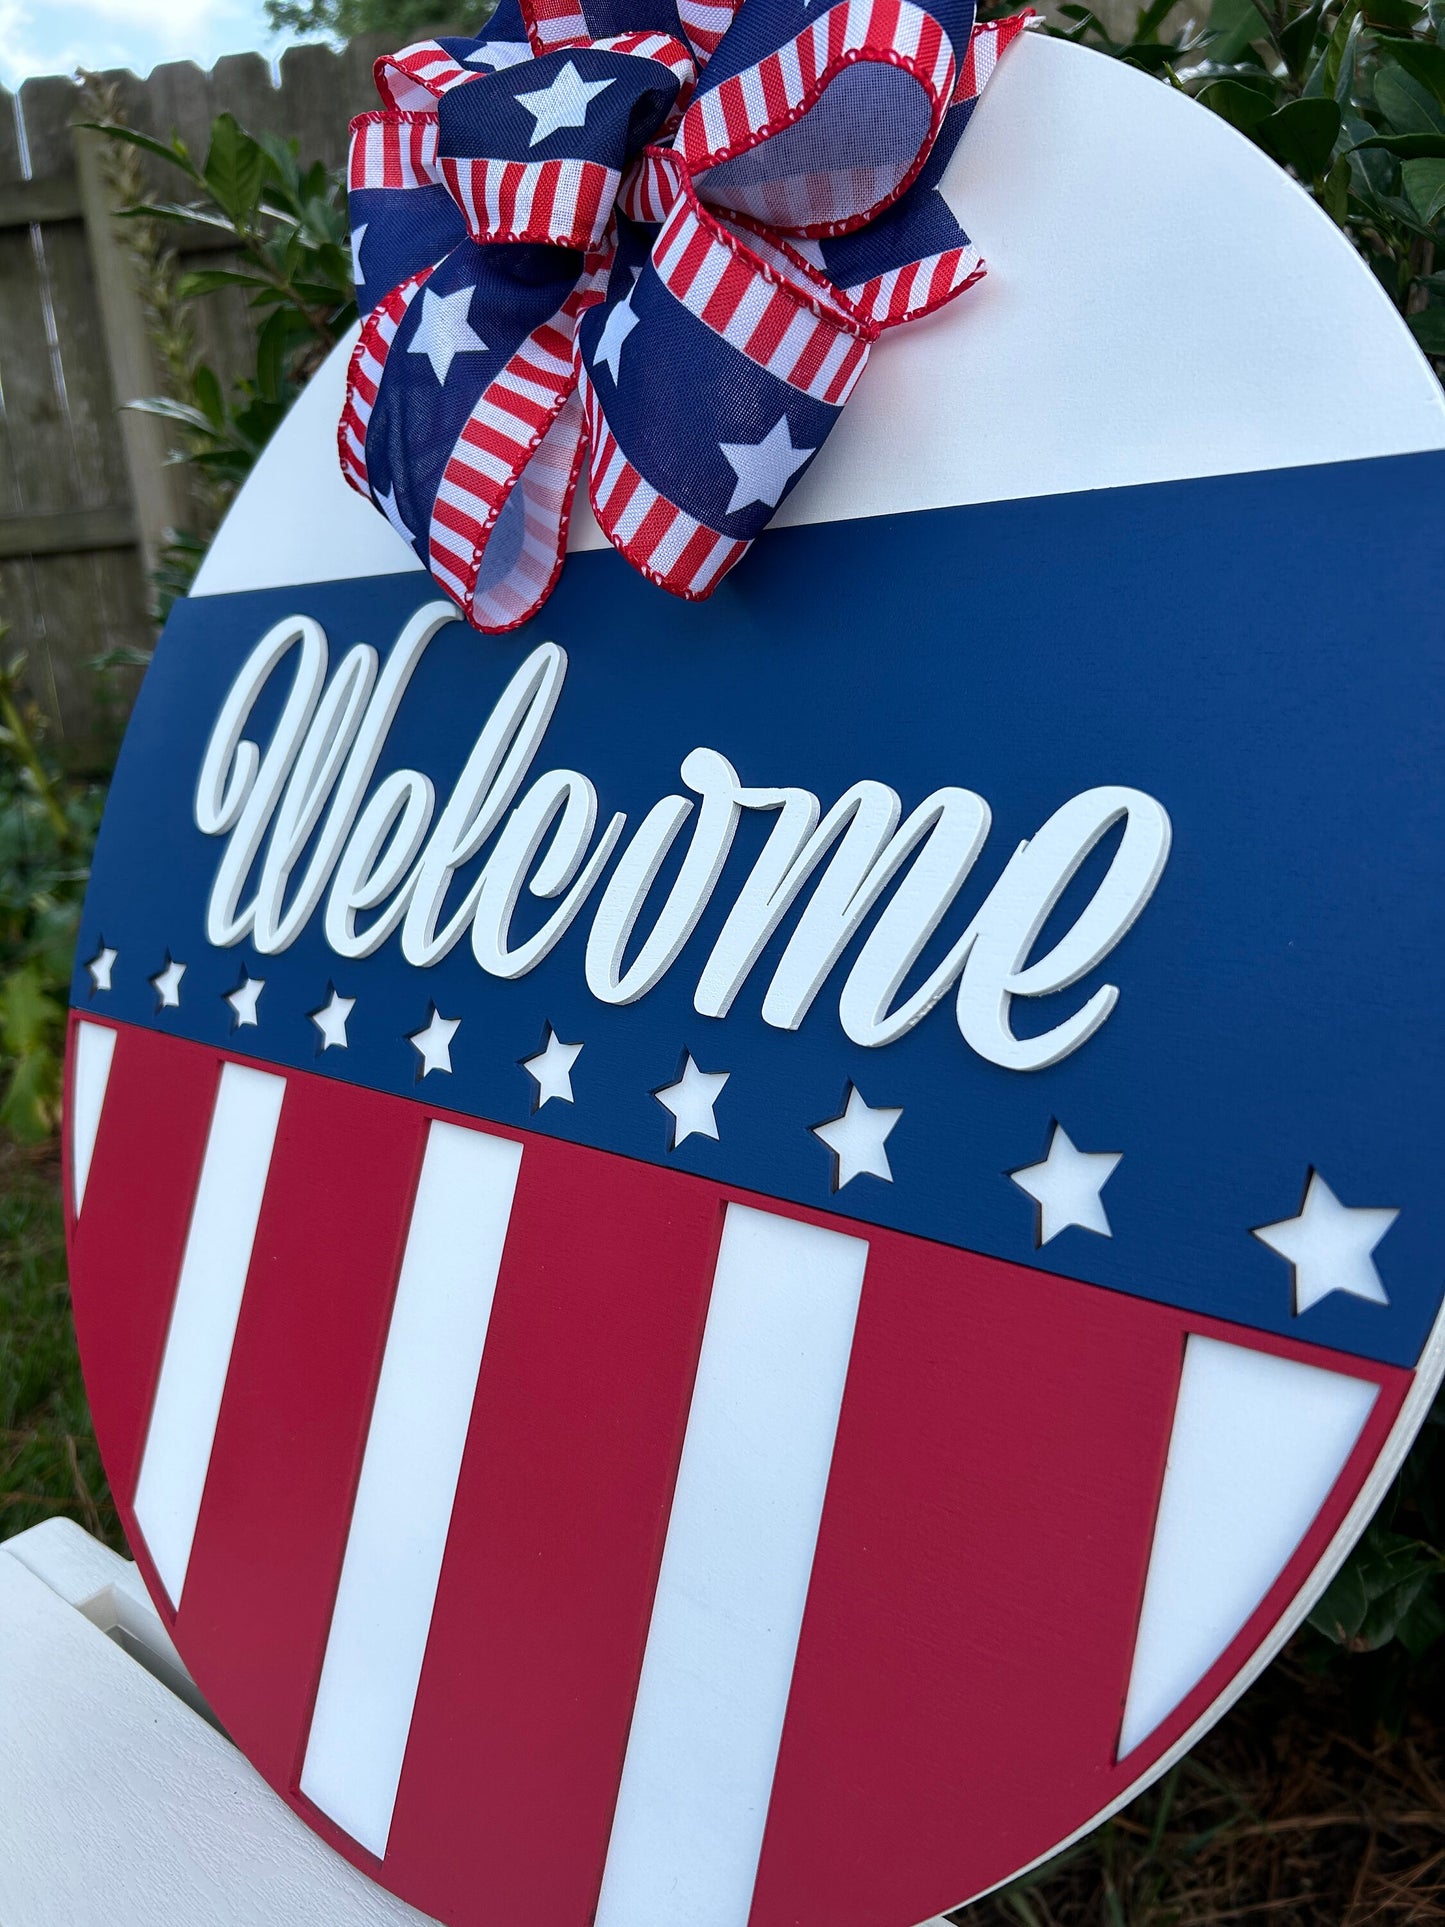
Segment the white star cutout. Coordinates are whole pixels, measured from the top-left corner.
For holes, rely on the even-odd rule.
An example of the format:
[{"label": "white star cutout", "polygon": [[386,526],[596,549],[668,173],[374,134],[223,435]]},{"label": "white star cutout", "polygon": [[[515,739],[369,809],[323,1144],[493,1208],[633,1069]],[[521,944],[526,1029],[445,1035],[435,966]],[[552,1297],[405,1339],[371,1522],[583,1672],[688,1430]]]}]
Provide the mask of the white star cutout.
[{"label": "white star cutout", "polygon": [[531,59],[533,55],[530,43],[526,41],[508,41],[496,40],[480,46],[470,55],[465,57],[463,64],[489,67],[494,71],[500,72]]},{"label": "white star cutout", "polygon": [[1311,1169],[1301,1211],[1296,1217],[1254,1229],[1253,1234],[1294,1268],[1295,1314],[1303,1313],[1331,1293],[1342,1292],[1382,1306],[1390,1302],[1371,1254],[1399,1215],[1398,1209],[1345,1207],[1318,1172]]},{"label": "white star cutout", "polygon": [[735,473],[737,480],[726,512],[731,514],[755,504],[773,507],[777,505],[790,479],[816,451],[811,448],[798,449],[792,445],[788,418],[784,415],[758,444],[719,443],[720,451]]},{"label": "white star cutout", "polygon": [[410,546],[414,541],[413,533],[406,524],[398,507],[395,484],[386,495],[375,495],[374,500],[393,528]]},{"label": "white star cutout", "polygon": [[534,1113],[555,1097],[569,1104],[575,1102],[570,1073],[583,1048],[581,1043],[567,1043],[561,1040],[549,1023],[545,1047],[540,1053],[521,1061],[522,1066],[533,1079],[537,1087],[532,1106]]},{"label": "white star cutout", "polygon": [[584,81],[570,59],[546,88],[516,95],[517,104],[534,117],[536,125],[529,141],[530,148],[536,146],[563,128],[584,127],[591,101],[613,84],[611,79],[591,83]]},{"label": "white star cutout", "polygon": [[1100,1193],[1122,1158],[1122,1153],[1091,1153],[1079,1151],[1056,1120],[1045,1160],[1008,1173],[1014,1183],[1034,1199],[1038,1207],[1036,1243],[1044,1245],[1073,1225],[1110,1238],[1112,1234]]},{"label": "white star cutout", "polygon": [[408,347],[409,354],[426,354],[440,385],[446,383],[453,360],[457,354],[485,351],[487,345],[471,326],[469,316],[475,289],[463,288],[443,297],[429,287],[423,289],[421,318]]},{"label": "white star cutout", "polygon": [[327,1004],[310,1014],[310,1018],[319,1030],[322,1040],[320,1047],[322,1052],[332,1047],[348,1049],[347,1022],[356,1002],[356,998],[340,996],[333,984]]},{"label": "white star cutout", "polygon": [[844,1111],[840,1116],[810,1128],[833,1155],[832,1190],[839,1191],[857,1176],[867,1174],[892,1183],[892,1174],[885,1146],[887,1138],[903,1114],[901,1108],[869,1107],[856,1086],[850,1082]]},{"label": "white star cutout", "polygon": [[702,1135],[715,1140],[720,1137],[713,1109],[730,1076],[728,1072],[708,1073],[701,1070],[687,1052],[680,1076],[675,1082],[651,1093],[672,1114],[673,1122],[669,1149],[675,1150],[692,1134]]},{"label": "white star cutout", "polygon": [[410,1035],[409,1040],[418,1052],[421,1060],[417,1075],[419,1080],[434,1071],[452,1072],[450,1045],[460,1025],[460,1018],[444,1018],[433,1002],[428,1024],[421,1030]]},{"label": "white star cutout", "polygon": [[259,997],[265,986],[264,980],[252,978],[243,969],[242,980],[236,989],[226,995],[224,999],[234,1012],[233,1029],[259,1025],[257,1009]]},{"label": "white star cutout", "polygon": [[622,348],[630,334],[638,324],[638,318],[633,312],[630,304],[636,283],[624,299],[615,304],[608,314],[593,357],[594,367],[606,366],[609,370],[614,387],[618,384]]},{"label": "white star cutout", "polygon": [[118,956],[117,949],[102,944],[96,954],[85,966],[92,979],[93,992],[109,992],[112,988],[112,971]]},{"label": "white star cutout", "polygon": [[149,980],[159,995],[157,1009],[178,1008],[180,1004],[179,987],[187,967],[184,963],[176,962],[167,951],[166,968]]},{"label": "white star cutout", "polygon": [[358,286],[364,284],[365,276],[361,261],[362,246],[370,223],[362,223],[351,232],[351,247],[353,266],[353,281]]}]

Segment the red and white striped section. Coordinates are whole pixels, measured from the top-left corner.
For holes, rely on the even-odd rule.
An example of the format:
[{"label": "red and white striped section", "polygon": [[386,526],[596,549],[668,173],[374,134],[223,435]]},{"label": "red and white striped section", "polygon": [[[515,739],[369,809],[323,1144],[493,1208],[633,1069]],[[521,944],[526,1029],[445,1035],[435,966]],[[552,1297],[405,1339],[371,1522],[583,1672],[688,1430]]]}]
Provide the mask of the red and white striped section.
[{"label": "red and white striped section", "polygon": [[481,77],[480,69],[460,64],[436,41],[417,42],[395,54],[381,56],[374,64],[373,75],[379,94],[396,109],[432,109],[436,100],[456,86],[469,83]]},{"label": "red and white striped section", "polygon": [[347,182],[351,190],[374,188],[414,188],[438,183],[438,121],[434,112],[375,110],[352,119]]},{"label": "red and white striped section", "polygon": [[863,371],[873,336],[872,326],[824,300],[822,295],[787,279],[729,231],[684,188],[659,233],[650,259],[668,291],[705,325],[773,375],[815,399],[840,407],[846,402]]},{"label": "red and white striped section", "polygon": [[606,419],[595,388],[579,360],[579,387],[584,408],[590,455],[589,494],[597,521],[612,544],[644,575],[673,594],[692,600],[705,600],[751,544],[716,532],[662,496],[626,458]]},{"label": "red and white striped section", "polygon": [[610,52],[651,60],[669,69],[681,89],[689,87],[697,77],[695,63],[687,47],[673,36],[653,31],[633,31],[622,34],[598,39],[591,43],[593,52]]},{"label": "red and white striped section", "polygon": [[228,1730],[269,1781],[342,1851],[425,1912],[458,1927],[517,1921],[604,1927],[877,1927],[935,1916],[1049,1850],[1120,1797],[1237,1675],[1306,1581],[1358,1493],[1400,1409],[1411,1375],[564,1142],[80,1014],[69,1055],[67,1196],[75,1312],[97,1431],[124,1525],[185,1659]]},{"label": "red and white striped section", "polygon": [[588,23],[576,0],[528,0],[522,11],[528,34],[535,55],[539,57],[558,48],[590,39]]},{"label": "red and white striped section", "polygon": [[389,291],[365,321],[349,363],[344,406],[338,429],[338,450],[343,474],[357,492],[370,495],[366,454],[366,436],[385,364],[403,317],[433,269],[429,267]]},{"label": "red and white striped section", "polygon": [[696,53],[699,66],[706,64],[734,19],[741,0],[678,0],[678,15],[691,45]]},{"label": "red and white striped section", "polygon": [[973,99],[980,95],[994,71],[1001,56],[1019,35],[1042,18],[1031,8],[1026,8],[1017,14],[998,20],[977,25],[973,28],[953,96],[955,105]]},{"label": "red and white striped section", "polygon": [[595,162],[572,158],[527,162],[483,158],[459,159],[447,156],[440,161],[440,174],[462,213],[473,241],[552,243],[587,250],[599,245],[610,221],[620,179],[618,171]]},{"label": "red and white striped section", "polygon": [[907,162],[881,169],[844,170],[822,177],[799,173],[757,184],[711,182],[708,197],[746,215],[815,235],[839,232],[857,225],[904,192],[923,163],[953,96],[958,71],[954,50],[936,19],[907,0],[839,0],[791,41],[750,68],[700,92],[682,118],[675,146],[694,180],[779,134],[808,113],[835,79],[860,61],[871,61],[897,75],[907,76],[922,89],[928,105],[929,130]]},{"label": "red and white striped section", "polygon": [[882,330],[925,316],[978,284],[986,276],[987,268],[977,248],[972,245],[947,250],[845,290],[850,300]]},{"label": "red and white striped section", "polygon": [[[571,503],[581,465],[583,416],[572,373],[577,317],[602,294],[607,270],[606,260],[594,260],[553,318],[535,331],[474,405],[441,478],[433,506],[428,542],[430,572],[459,602],[470,620],[486,631],[506,630],[526,620],[547,596],[563,561]],[[522,518],[515,555],[494,575],[488,571],[487,547],[507,511]]]}]

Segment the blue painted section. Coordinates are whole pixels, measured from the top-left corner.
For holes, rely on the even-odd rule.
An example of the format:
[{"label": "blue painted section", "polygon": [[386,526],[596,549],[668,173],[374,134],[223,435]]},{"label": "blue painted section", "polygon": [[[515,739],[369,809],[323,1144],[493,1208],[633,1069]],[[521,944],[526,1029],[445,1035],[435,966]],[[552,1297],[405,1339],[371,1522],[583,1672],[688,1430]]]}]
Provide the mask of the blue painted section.
[{"label": "blue painted section", "polygon": [[[943,783],[977,789],[993,806],[993,833],[943,935],[957,935],[1014,848],[1074,793],[1124,782],[1158,796],[1173,817],[1175,847],[1154,902],[1099,971],[1051,1000],[1014,1006],[1019,1031],[1051,1028],[1103,980],[1123,992],[1102,1032],[1055,1069],[1020,1075],[983,1062],[963,1044],[947,1000],[899,1044],[869,1052],[848,1043],[835,1016],[846,957],[797,1034],[769,1029],[757,1013],[783,938],[772,943],[725,1021],[700,1018],[690,1001],[702,963],[772,819],[747,819],[702,926],[657,989],[621,1010],[594,1001],[582,977],[589,908],[541,968],[511,984],[482,974],[466,941],[425,973],[404,963],[395,940],[361,963],[337,962],[316,918],[283,956],[208,948],[203,907],[222,845],[195,830],[191,803],[202,750],[226,688],[266,627],[294,611],[323,622],[335,661],[357,639],[388,649],[408,614],[436,593],[420,574],[248,594],[179,604],[148,675],[114,783],[81,934],[82,960],[104,940],[120,951],[106,1014],[399,1094],[418,1094],[412,1033],[436,1005],[461,1020],[452,1075],[427,1078],[428,1100],[1222,1317],[1400,1364],[1414,1361],[1439,1305],[1445,1258],[1445,1090],[1439,998],[1445,946],[1444,554],[1418,532],[1445,525],[1445,455],[1428,455],[893,517],[770,533],[706,605],[670,601],[609,553],[573,556],[544,614],[518,635],[490,640],[454,624],[428,650],[379,769],[424,767],[444,799],[496,698],[530,644],[553,638],[570,651],[570,674],[535,770],[574,766],[635,826],[697,744],[723,751],[748,783],[806,785],[828,803],[860,776],[887,780],[909,808]],[[1376,1254],[1389,1308],[1338,1295],[1294,1318],[1288,1267],[1248,1232],[1297,1211],[1311,1164],[1347,1204],[1401,1209]],[[1037,1252],[1032,1204],[1004,1173],[1041,1157],[1055,1116],[1082,1149],[1124,1153],[1104,1193],[1113,1238],[1071,1229]],[[904,1107],[888,1145],[895,1183],[861,1177],[832,1197],[829,1156],[807,1127],[836,1115],[850,1077],[871,1104]],[[732,1077],[716,1109],[722,1139],[668,1148],[670,1118],[649,1093],[676,1077],[682,1051]],[[532,1083],[517,1061],[539,1050],[546,1023],[585,1046],[573,1075],[577,1101],[531,1112]],[[349,1050],[319,1053],[312,1012],[333,983],[356,1000]],[[234,1033],[225,1002],[244,968],[266,980],[258,1028]],[[187,964],[180,1009],[159,1015],[149,982],[169,951]],[[1055,915],[1070,919],[1096,867]]]}]

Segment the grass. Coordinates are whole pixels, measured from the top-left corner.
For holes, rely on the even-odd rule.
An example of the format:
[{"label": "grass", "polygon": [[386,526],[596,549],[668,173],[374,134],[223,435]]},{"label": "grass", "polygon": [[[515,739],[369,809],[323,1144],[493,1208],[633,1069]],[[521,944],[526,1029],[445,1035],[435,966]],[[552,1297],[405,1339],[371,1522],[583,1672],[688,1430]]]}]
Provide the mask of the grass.
[{"label": "grass", "polygon": [[57,1169],[52,1155],[35,1156],[0,1140],[0,1538],[8,1537],[58,1513],[75,1519],[94,1535],[119,1548],[123,1543],[91,1428],[70,1315]]},{"label": "grass", "polygon": [[[968,1927],[1315,1927],[1445,1927],[1445,1704],[1440,1667],[1401,1674],[1398,1654],[1348,1655],[1306,1630],[1201,1744],[1153,1789],[1071,1851],[955,1918]],[[53,1157],[0,1145],[0,1539],[58,1513],[114,1545],[123,1543],[92,1435],[69,1312],[57,1174]]]}]

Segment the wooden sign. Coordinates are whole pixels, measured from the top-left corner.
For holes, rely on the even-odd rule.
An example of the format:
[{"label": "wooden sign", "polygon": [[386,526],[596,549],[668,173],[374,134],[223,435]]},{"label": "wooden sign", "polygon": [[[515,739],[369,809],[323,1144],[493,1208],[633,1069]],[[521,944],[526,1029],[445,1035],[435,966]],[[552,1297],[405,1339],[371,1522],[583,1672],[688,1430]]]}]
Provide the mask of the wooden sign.
[{"label": "wooden sign", "polygon": [[[150,668],[114,785],[85,914],[71,1028],[68,1180],[77,1318],[97,1429],[132,1548],[199,1686],[260,1773],[343,1854],[443,1922],[615,1927],[905,1927],[1001,1882],[1092,1825],[1179,1756],[1297,1625],[1368,1516],[1440,1381],[1445,1101],[1431,988],[1444,946],[1440,561],[1418,538],[1445,513],[1444,423],[1427,369],[1348,248],[1262,156],[1176,94],[1068,47],[1026,44],[983,105],[958,191],[1051,139],[1050,168],[997,185],[996,294],[901,341],[789,510],[706,604],[672,602],[583,534],[545,611],[514,637],[478,637],[324,461],[338,369],[323,374],[261,466]],[[1288,397],[1247,409],[1254,370],[1222,360],[1215,399],[1121,400],[1099,435],[1101,336],[1185,307],[1218,348],[1246,314],[1270,384],[1300,346],[1275,274],[1295,247],[1319,291],[1320,333],[1378,392],[1322,432]],[[1101,118],[1120,179],[1157,182],[1161,239],[1124,200],[1099,223],[1136,262],[1077,303],[1069,348],[996,362],[1059,289],[1059,233],[1081,231]],[[1199,295],[1195,240],[1169,241],[1167,207],[1225,181],[1242,283]]]}]

